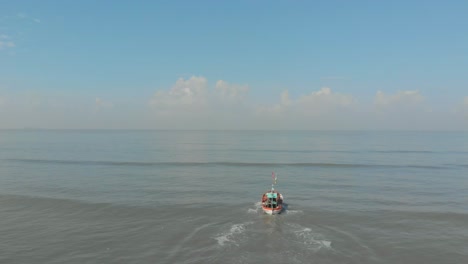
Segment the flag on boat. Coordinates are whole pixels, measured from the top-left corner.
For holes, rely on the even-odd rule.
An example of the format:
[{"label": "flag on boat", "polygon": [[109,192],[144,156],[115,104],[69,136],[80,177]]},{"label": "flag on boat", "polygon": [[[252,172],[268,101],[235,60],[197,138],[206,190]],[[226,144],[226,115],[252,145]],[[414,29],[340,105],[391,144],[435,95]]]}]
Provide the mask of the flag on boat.
[{"label": "flag on boat", "polygon": [[277,178],[274,172],[272,172],[272,176],[273,184],[277,185],[276,184],[277,182]]}]

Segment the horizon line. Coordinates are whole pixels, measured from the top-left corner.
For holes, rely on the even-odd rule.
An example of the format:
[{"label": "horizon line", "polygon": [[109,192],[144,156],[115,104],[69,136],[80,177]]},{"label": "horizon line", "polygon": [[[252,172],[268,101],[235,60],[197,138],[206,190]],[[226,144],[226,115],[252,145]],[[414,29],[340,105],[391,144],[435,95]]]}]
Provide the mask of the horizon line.
[{"label": "horizon line", "polygon": [[191,129],[163,128],[159,129],[155,128],[0,128],[0,131],[143,131],[208,131],[253,131],[251,132],[260,131],[273,131],[282,132],[280,131],[289,132],[356,132],[468,132],[468,129],[462,130],[447,130],[441,129],[437,130],[431,129]]}]

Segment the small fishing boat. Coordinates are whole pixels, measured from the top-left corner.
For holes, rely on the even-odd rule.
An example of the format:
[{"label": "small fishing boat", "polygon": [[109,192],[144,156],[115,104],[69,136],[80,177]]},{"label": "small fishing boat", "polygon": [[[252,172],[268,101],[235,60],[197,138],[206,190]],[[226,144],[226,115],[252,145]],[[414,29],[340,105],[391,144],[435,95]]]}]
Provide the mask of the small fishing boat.
[{"label": "small fishing boat", "polygon": [[274,189],[274,185],[276,185],[277,179],[273,171],[272,175],[273,181],[273,182],[270,190],[263,194],[261,203],[262,207],[262,209],[265,213],[270,215],[279,214],[282,212],[283,208],[283,197],[279,192]]}]

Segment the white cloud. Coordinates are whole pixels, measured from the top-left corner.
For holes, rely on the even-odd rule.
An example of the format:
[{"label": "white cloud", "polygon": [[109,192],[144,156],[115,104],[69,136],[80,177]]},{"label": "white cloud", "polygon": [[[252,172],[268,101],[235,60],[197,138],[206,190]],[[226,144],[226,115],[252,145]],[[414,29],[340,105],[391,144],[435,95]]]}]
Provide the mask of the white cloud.
[{"label": "white cloud", "polygon": [[262,106],[258,107],[258,113],[260,114],[264,113],[269,114],[277,114],[288,113],[293,115],[312,116],[320,115],[324,113],[333,113],[353,106],[355,102],[354,98],[350,95],[342,94],[333,92],[330,88],[324,87],[319,90],[305,95],[300,96],[295,100],[290,98],[288,90],[283,91],[280,96],[280,102],[271,106]]},{"label": "white cloud", "polygon": [[23,13],[21,12],[16,15],[17,18],[20,19],[24,20],[24,19],[32,21],[36,23],[41,23],[41,20],[37,18],[32,17],[25,13]]},{"label": "white cloud", "polygon": [[374,104],[379,107],[399,106],[408,105],[417,105],[423,102],[424,98],[418,90],[407,90],[405,91],[399,91],[392,95],[388,95],[381,91],[378,91],[375,97]]},{"label": "white cloud", "polygon": [[105,101],[98,97],[95,100],[95,105],[97,110],[100,110],[113,108],[113,104],[111,102]]},{"label": "white cloud", "polygon": [[248,115],[248,96],[249,86],[230,83],[223,80],[218,80],[214,85],[210,87],[207,79],[201,76],[193,76],[187,79],[179,78],[171,88],[166,90],[162,89],[157,91],[150,100],[149,104],[153,111],[154,122],[159,126],[163,126],[171,128],[190,128],[194,129],[213,128],[228,127],[233,128],[238,126],[245,121]]},{"label": "white cloud", "polygon": [[291,100],[289,96],[289,92],[290,91],[286,90],[282,92],[280,96],[280,105],[283,106],[287,107],[288,106],[291,104]]},{"label": "white cloud", "polygon": [[249,90],[249,86],[245,85],[231,84],[225,81],[221,80],[220,80],[216,82],[215,89],[222,101],[239,101],[244,100],[247,96]]},{"label": "white cloud", "polygon": [[1,34],[0,37],[0,50],[7,49],[7,48],[11,48],[15,47],[15,43],[10,39],[12,39],[9,35],[3,34]]},{"label": "white cloud", "polygon": [[150,101],[150,105],[155,109],[165,111],[173,111],[186,110],[203,107],[207,104],[207,80],[203,77],[192,76],[192,77],[186,80],[180,77],[173,86],[168,90],[158,90]]},{"label": "white cloud", "polygon": [[353,105],[354,101],[353,97],[350,95],[335,93],[328,87],[324,87],[317,91],[310,94],[299,97],[297,101],[298,106],[303,110],[309,110],[318,112],[334,110],[337,110],[349,107]]},{"label": "white cloud", "polygon": [[260,105],[256,106],[256,114],[261,117],[265,116],[268,118],[275,118],[280,117],[286,113],[289,109],[289,107],[292,107],[297,104],[297,102],[290,99],[289,92],[288,90],[284,90],[280,95],[279,101],[280,102],[272,105]]},{"label": "white cloud", "polygon": [[[41,23],[41,20],[37,18],[32,17],[25,13],[19,13],[15,14],[17,15],[0,17],[0,23],[2,19],[3,20],[6,21],[10,21],[10,23],[20,24],[24,24],[24,22],[28,22]],[[0,34],[0,50],[12,49],[12,48],[16,47],[15,39],[10,35],[4,34]],[[11,51],[8,53],[11,55],[15,55],[15,53]],[[17,32],[17,33],[13,35],[20,35],[22,34]]]},{"label": "white cloud", "polygon": [[4,41],[0,40],[0,50],[8,48],[12,48],[15,47],[15,43],[12,41]]},{"label": "white cloud", "polygon": [[174,112],[199,110],[216,111],[219,106],[225,107],[239,104],[246,101],[249,89],[248,85],[242,85],[229,83],[223,80],[218,80],[213,89],[209,89],[209,87],[207,79],[201,76],[193,76],[187,79],[179,78],[173,86],[167,90],[158,90],[154,95],[150,101],[150,104],[153,109],[161,111],[169,111]]},{"label": "white cloud", "polygon": [[349,116],[355,114],[357,106],[354,98],[350,95],[338,93],[327,87],[324,87],[319,90],[304,95],[300,95],[295,99],[291,97],[287,89],[280,94],[278,103],[268,106],[256,106],[255,119],[252,123],[266,129],[336,129],[345,128],[348,122]]},{"label": "white cloud", "polygon": [[464,105],[468,107],[468,97],[467,95],[464,99],[463,104],[464,102]]},{"label": "white cloud", "polygon": [[440,117],[443,115],[448,115],[448,113],[434,113],[434,106],[427,102],[425,97],[417,90],[401,90],[391,94],[386,94],[382,91],[378,91],[374,99],[373,109],[368,109],[370,114],[369,119],[374,127],[381,129],[399,129],[403,130],[408,129],[441,129],[448,126],[448,121],[452,117],[446,116],[447,121]]}]

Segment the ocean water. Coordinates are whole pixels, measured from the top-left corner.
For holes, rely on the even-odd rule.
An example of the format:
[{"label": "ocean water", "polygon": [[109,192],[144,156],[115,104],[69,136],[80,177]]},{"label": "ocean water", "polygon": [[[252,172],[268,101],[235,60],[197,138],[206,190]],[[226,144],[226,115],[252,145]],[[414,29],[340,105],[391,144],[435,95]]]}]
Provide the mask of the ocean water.
[{"label": "ocean water", "polygon": [[[468,132],[394,132],[274,131],[118,131],[2,130],[0,134],[0,263],[426,263],[468,263]],[[263,192],[270,188],[272,170],[278,175],[277,189],[284,195],[287,208],[281,215],[269,216],[261,212],[259,201]]]}]

